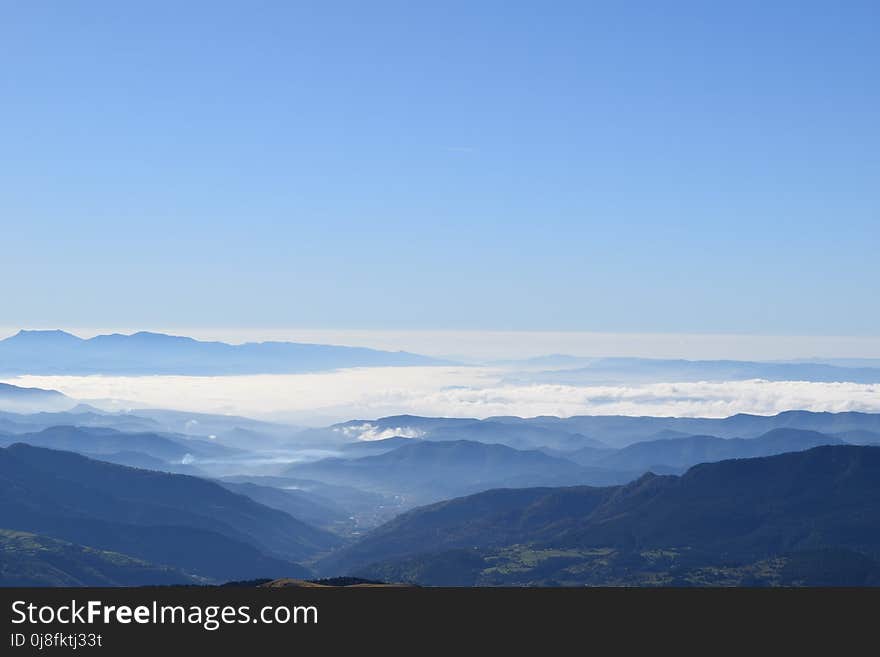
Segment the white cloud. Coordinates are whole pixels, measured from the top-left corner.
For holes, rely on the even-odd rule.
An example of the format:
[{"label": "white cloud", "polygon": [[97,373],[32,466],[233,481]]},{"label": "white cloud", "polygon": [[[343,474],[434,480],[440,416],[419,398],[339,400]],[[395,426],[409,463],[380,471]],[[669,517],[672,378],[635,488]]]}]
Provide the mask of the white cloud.
[{"label": "white cloud", "polygon": [[[602,414],[724,417],[737,413],[773,414],[785,410],[843,411],[852,410],[880,412],[880,385],[846,383],[776,382],[758,380],[729,382],[657,383],[643,385],[585,386],[542,384],[517,385],[501,383],[502,371],[486,368],[359,368],[319,374],[211,377],[149,376],[144,377],[70,376],[25,376],[5,380],[17,385],[53,388],[78,399],[95,400],[107,407],[158,407],[268,417],[315,425],[360,418],[365,419],[401,414],[464,417]],[[366,440],[408,434],[406,425],[384,433],[367,424],[360,427],[358,436]]]},{"label": "white cloud", "polygon": [[394,437],[415,438],[420,438],[424,436],[425,432],[417,428],[404,426],[384,429],[370,423],[365,423],[357,425],[349,425],[335,428],[334,431],[340,432],[347,438],[363,441],[370,441],[381,440]]}]

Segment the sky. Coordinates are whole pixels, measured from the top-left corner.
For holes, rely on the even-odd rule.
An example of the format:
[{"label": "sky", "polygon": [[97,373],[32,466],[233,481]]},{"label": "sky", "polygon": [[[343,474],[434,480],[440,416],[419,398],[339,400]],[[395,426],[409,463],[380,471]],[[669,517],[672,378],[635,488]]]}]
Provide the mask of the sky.
[{"label": "sky", "polygon": [[248,329],[420,330],[752,335],[877,337],[880,229],[879,6],[876,2],[401,2],[136,2],[0,0],[0,327],[228,327]]}]

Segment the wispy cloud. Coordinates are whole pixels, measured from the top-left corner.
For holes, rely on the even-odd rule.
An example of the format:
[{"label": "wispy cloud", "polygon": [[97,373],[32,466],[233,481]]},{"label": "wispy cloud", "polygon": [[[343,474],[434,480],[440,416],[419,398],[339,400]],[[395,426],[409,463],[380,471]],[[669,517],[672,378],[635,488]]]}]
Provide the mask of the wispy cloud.
[{"label": "wispy cloud", "polygon": [[365,422],[358,425],[348,425],[333,429],[342,434],[347,438],[352,440],[371,441],[381,440],[394,437],[415,438],[420,438],[424,436],[424,431],[417,428],[405,426],[382,429],[369,422]]}]

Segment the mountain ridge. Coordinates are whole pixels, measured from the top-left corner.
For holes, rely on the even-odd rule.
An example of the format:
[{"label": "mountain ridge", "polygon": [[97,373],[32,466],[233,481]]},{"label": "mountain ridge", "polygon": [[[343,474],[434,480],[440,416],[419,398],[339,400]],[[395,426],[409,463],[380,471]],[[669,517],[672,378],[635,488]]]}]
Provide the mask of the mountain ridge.
[{"label": "mountain ridge", "polygon": [[880,528],[876,521],[876,510],[880,505],[880,447],[832,445],[786,454],[695,465],[681,476],[647,474],[628,484],[604,488],[582,487],[494,490],[414,509],[377,528],[357,542],[324,559],[320,567],[357,575],[402,576],[405,572],[446,573],[430,583],[450,583],[456,568],[476,568],[489,577],[505,559],[519,559],[510,577],[533,568],[528,560],[542,554],[565,556],[560,572],[576,580],[579,567],[616,581],[606,569],[608,558],[622,560],[616,578],[636,564],[649,570],[665,549],[673,562],[702,569],[724,562],[746,564],[781,555],[813,550],[840,549],[876,561],[880,556]]},{"label": "mountain ridge", "polygon": [[120,553],[215,579],[234,579],[240,575],[305,572],[296,562],[340,544],[339,538],[209,481],[195,477],[144,470],[93,460],[72,452],[53,450],[19,443],[0,450],[0,527],[45,535],[58,539]]},{"label": "mountain ridge", "polygon": [[6,412],[23,413],[36,412],[48,410],[59,411],[68,410],[76,406],[76,401],[56,390],[32,387],[24,387],[6,383],[0,383],[0,411]]},{"label": "mountain ridge", "polygon": [[0,586],[64,586],[68,587],[99,586],[191,585],[202,583],[198,579],[171,568],[158,566],[120,553],[97,549],[27,532],[0,529]]},{"label": "mountain ridge", "polygon": [[631,474],[596,467],[582,466],[563,458],[549,455],[539,450],[521,450],[504,444],[462,440],[433,441],[412,438],[411,443],[381,453],[353,458],[330,458],[310,463],[293,465],[284,471],[285,475],[313,479],[401,496],[415,503],[453,497],[459,494],[503,486],[567,485],[590,480],[603,483],[618,483],[631,479]]},{"label": "mountain ridge", "polygon": [[0,373],[45,375],[64,374],[95,374],[140,375],[147,374],[180,375],[271,374],[310,372],[350,367],[440,365],[448,361],[402,351],[385,351],[359,347],[273,341],[232,344],[216,341],[202,341],[189,337],[142,331],[130,334],[113,333],[81,338],[61,330],[23,330],[0,341]]}]

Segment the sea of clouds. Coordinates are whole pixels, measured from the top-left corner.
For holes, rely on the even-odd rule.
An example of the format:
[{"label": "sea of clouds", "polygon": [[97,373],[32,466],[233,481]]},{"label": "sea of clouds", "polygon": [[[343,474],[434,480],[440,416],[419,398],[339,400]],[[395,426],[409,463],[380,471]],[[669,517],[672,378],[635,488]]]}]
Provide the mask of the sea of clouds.
[{"label": "sea of clouds", "polygon": [[354,419],[368,419],[397,414],[481,418],[497,415],[525,416],[597,414],[723,417],[738,413],[772,414],[786,410],[841,411],[851,410],[880,412],[880,385],[791,381],[775,382],[759,380],[720,382],[667,383],[660,382],[640,385],[601,385],[503,384],[504,370],[474,367],[410,367],[406,368],[359,368],[312,374],[200,377],[178,376],[22,376],[3,380],[14,385],[55,389],[105,409],[166,408],[267,418],[314,426]]}]

